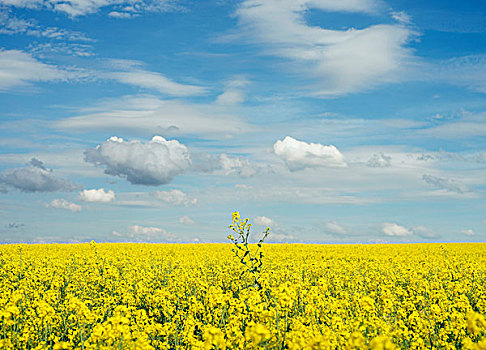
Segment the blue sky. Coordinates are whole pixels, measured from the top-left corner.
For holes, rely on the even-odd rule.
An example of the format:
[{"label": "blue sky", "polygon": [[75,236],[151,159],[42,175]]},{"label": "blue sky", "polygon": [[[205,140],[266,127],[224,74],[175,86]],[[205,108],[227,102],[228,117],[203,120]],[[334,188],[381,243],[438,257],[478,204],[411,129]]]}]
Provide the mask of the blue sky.
[{"label": "blue sky", "polygon": [[486,5],[481,1],[431,3],[420,1],[339,0],[247,0],[243,1],[111,0],[0,0],[0,241],[5,242],[62,242],[107,241],[200,242],[224,241],[234,209],[253,221],[256,233],[270,225],[274,242],[310,242],[337,243],[486,241]]}]

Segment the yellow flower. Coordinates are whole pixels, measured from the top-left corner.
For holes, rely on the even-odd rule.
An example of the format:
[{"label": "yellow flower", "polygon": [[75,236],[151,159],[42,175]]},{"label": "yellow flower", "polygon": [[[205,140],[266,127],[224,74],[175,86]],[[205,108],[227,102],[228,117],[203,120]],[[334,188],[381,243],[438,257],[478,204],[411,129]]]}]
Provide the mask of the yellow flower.
[{"label": "yellow flower", "polygon": [[396,349],[396,345],[394,344],[393,343],[389,337],[384,335],[381,335],[376,337],[370,342],[370,346],[372,350],[392,350]]},{"label": "yellow flower", "polygon": [[232,213],[232,219],[233,223],[236,223],[240,221],[240,215],[238,211],[236,211]]},{"label": "yellow flower", "polygon": [[209,350],[214,346],[216,346],[218,350],[219,349],[226,349],[226,342],[224,338],[224,336],[221,330],[221,329],[211,326],[205,329],[204,335],[203,337],[205,341],[204,345],[204,349]]},{"label": "yellow flower", "polygon": [[248,323],[245,333],[245,337],[246,341],[256,346],[261,345],[259,344],[270,339],[271,335],[269,331],[264,325],[260,324],[256,324],[256,323],[252,321]]}]

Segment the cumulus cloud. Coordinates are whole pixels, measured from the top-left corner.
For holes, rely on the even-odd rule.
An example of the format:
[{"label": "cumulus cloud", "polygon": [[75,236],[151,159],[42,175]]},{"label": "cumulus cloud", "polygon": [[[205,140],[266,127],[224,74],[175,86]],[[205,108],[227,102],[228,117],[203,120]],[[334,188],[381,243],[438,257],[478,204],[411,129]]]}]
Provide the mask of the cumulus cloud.
[{"label": "cumulus cloud", "polygon": [[85,160],[96,165],[104,166],[106,174],[122,177],[127,179],[130,183],[135,184],[155,186],[170,183],[174,177],[185,172],[191,165],[191,158],[187,147],[175,140],[167,140],[160,136],[154,136],[150,141],[143,143],[137,140],[129,141],[124,140],[115,136],[110,138],[96,148],[85,151]]},{"label": "cumulus cloud", "polygon": [[412,232],[408,229],[395,223],[384,223],[380,226],[382,226],[382,230],[385,235],[390,236],[408,236],[412,234]]},{"label": "cumulus cloud", "polygon": [[71,202],[67,201],[64,199],[55,199],[49,203],[44,205],[48,208],[55,208],[68,210],[72,212],[78,212],[82,210],[81,206]]},{"label": "cumulus cloud", "polygon": [[308,143],[301,141],[299,141],[287,135],[282,141],[278,140],[273,147],[275,154],[285,162],[290,170],[293,171],[301,170],[306,168],[321,167],[346,167],[347,165],[341,152],[334,145],[327,146],[317,143]]},{"label": "cumulus cloud", "polygon": [[178,222],[179,220],[179,223],[186,225],[191,225],[195,223],[193,219],[192,219],[188,216],[180,216]]},{"label": "cumulus cloud", "polygon": [[122,233],[117,231],[112,232],[113,235],[122,238],[138,241],[145,241],[168,242],[173,242],[178,241],[178,237],[162,228],[158,227],[150,227],[137,225],[133,225],[128,227],[127,232]]},{"label": "cumulus cloud", "polygon": [[471,191],[467,186],[460,183],[452,179],[448,179],[435,176],[427,174],[423,174],[422,178],[425,182],[433,186],[438,187],[441,189],[444,189],[448,191],[458,193],[463,193]]},{"label": "cumulus cloud", "polygon": [[115,193],[111,190],[107,191],[107,192],[102,188],[98,189],[85,190],[81,191],[79,195],[81,200],[88,202],[101,202],[105,203],[113,201],[115,198]]},{"label": "cumulus cloud", "polygon": [[78,187],[74,185],[68,180],[60,179],[56,177],[52,169],[47,169],[42,162],[35,158],[34,158],[24,167],[15,168],[6,170],[2,173],[0,173],[0,184],[18,189],[24,192],[44,192],[67,191],[72,191],[77,189]]},{"label": "cumulus cloud", "polygon": [[198,200],[189,196],[185,193],[179,190],[173,190],[169,191],[156,191],[154,195],[157,198],[169,204],[174,205],[182,205],[186,206],[193,205],[197,205]]},{"label": "cumulus cloud", "polygon": [[82,16],[98,12],[102,8],[109,8],[117,10],[121,13],[126,13],[132,15],[136,15],[145,12],[163,12],[176,10],[181,8],[175,0],[92,0],[88,1],[70,0],[61,1],[57,0],[0,0],[1,5],[40,10],[49,10],[63,13],[73,17]]},{"label": "cumulus cloud", "polygon": [[[352,28],[352,24],[346,30],[334,30],[312,25],[306,23],[306,13],[314,8],[330,12],[344,12],[375,13],[381,6],[381,1],[345,1],[311,0],[298,1],[290,0],[246,0],[241,3],[236,12],[241,31],[239,35],[244,35],[252,41],[263,44],[267,53],[290,59],[303,70],[308,69],[308,74],[319,81],[317,94],[325,96],[335,96],[369,89],[381,84],[404,79],[404,72],[415,60],[411,49],[406,46],[417,34],[403,24],[379,24],[359,29]],[[395,18],[405,19],[404,15],[399,17],[395,13]]]},{"label": "cumulus cloud", "polygon": [[331,221],[333,222],[327,222],[325,225],[326,230],[331,233],[341,235],[347,234],[348,233],[346,229],[335,221]]},{"label": "cumulus cloud", "polygon": [[369,167],[378,168],[390,167],[391,165],[391,156],[387,156],[382,153],[378,153],[380,154],[373,154],[371,158],[368,161],[366,165]]},{"label": "cumulus cloud", "polygon": [[265,216],[258,216],[253,219],[253,222],[257,225],[261,226],[268,227],[276,226],[276,222],[272,219]]}]

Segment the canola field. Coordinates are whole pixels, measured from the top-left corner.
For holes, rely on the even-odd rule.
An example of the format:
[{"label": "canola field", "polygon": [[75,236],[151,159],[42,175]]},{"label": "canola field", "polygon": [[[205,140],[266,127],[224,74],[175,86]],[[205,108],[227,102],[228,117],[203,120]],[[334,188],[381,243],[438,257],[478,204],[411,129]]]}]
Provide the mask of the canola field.
[{"label": "canola field", "polygon": [[337,349],[486,349],[486,244],[338,245],[264,244],[259,287],[251,284],[252,274],[244,274],[245,267],[234,255],[231,244],[101,244],[93,242],[89,244],[0,245],[0,349]]}]

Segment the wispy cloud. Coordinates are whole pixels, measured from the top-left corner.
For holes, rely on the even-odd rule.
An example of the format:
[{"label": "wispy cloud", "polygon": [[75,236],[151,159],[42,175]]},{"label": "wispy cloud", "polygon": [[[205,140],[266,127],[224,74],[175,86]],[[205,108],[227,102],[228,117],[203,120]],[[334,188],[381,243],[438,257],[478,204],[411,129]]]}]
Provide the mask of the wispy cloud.
[{"label": "wispy cloud", "polygon": [[172,190],[168,191],[156,191],[154,194],[155,197],[169,204],[178,206],[183,205],[187,207],[192,205],[197,205],[197,198],[191,197],[182,191],[180,190]]},{"label": "wispy cloud", "polygon": [[128,227],[126,231],[124,232],[113,231],[112,234],[120,239],[124,239],[136,241],[143,241],[166,242],[175,242],[180,240],[177,236],[160,227],[145,226],[137,225],[133,225]]},{"label": "wispy cloud", "polygon": [[424,174],[422,177],[425,182],[433,186],[453,192],[460,193],[470,192],[470,189],[465,185],[460,183],[455,180],[436,176],[428,174]]},{"label": "wispy cloud", "polygon": [[165,100],[151,95],[136,95],[122,97],[108,100],[91,108],[84,110],[84,114],[67,118],[54,122],[53,126],[64,131],[79,132],[88,132],[96,130],[114,131],[147,136],[155,134],[160,134],[173,136],[180,135],[196,135],[201,138],[218,138],[252,130],[250,126],[239,117],[233,110],[210,103],[192,103],[175,100]]},{"label": "wispy cloud", "polygon": [[16,35],[20,34],[40,38],[68,41],[92,42],[94,40],[88,37],[82,32],[69,30],[64,28],[54,27],[45,27],[37,24],[35,20],[19,18],[13,15],[8,11],[0,11],[0,34],[9,35]]},{"label": "wispy cloud", "polygon": [[276,226],[276,222],[272,219],[268,217],[264,216],[258,216],[253,219],[254,224],[257,225],[267,227],[271,227]]},{"label": "wispy cloud", "polygon": [[126,84],[138,86],[143,88],[156,90],[161,93],[176,96],[185,96],[200,95],[206,93],[207,89],[203,87],[178,83],[169,79],[161,73],[138,69],[130,71],[107,73],[103,75],[107,78],[110,78]]},{"label": "wispy cloud", "polygon": [[66,81],[79,79],[85,75],[82,71],[73,69],[63,69],[51,64],[44,63],[38,60],[28,53],[18,50],[4,50],[0,49],[0,92],[29,87],[34,83],[41,82]]},{"label": "wispy cloud", "polygon": [[486,93],[486,54],[478,54],[476,55],[471,55],[455,57],[430,64],[427,68],[428,71],[424,71],[423,77],[432,80],[466,87],[479,92]]},{"label": "wispy cloud", "polygon": [[123,0],[119,1],[115,0],[91,0],[87,1],[71,0],[62,1],[54,0],[1,0],[1,4],[5,6],[10,6],[22,8],[50,10],[67,14],[69,16],[74,17],[87,15],[95,13],[99,11],[103,8],[108,8],[113,9],[120,13],[125,13],[134,15],[145,12],[165,12],[183,9],[175,0]]},{"label": "wispy cloud", "polygon": [[348,234],[348,230],[338,223],[334,221],[330,222],[327,222],[325,225],[326,231],[330,232],[332,234],[344,235]]},{"label": "wispy cloud", "polygon": [[305,13],[313,9],[327,11],[369,13],[375,12],[382,6],[380,1],[334,1],[322,0],[306,1],[246,0],[240,5],[235,14],[239,21],[240,35],[247,37],[251,41],[264,44],[268,53],[286,58],[296,63],[301,71],[308,73],[309,77],[317,77],[318,83],[314,95],[331,97],[371,89],[381,84],[403,80],[406,68],[414,65],[415,58],[411,49],[406,46],[417,34],[403,24],[392,25],[384,24],[371,26],[361,29],[354,29],[350,22],[350,28],[345,30],[333,30],[307,24],[305,18]]}]

